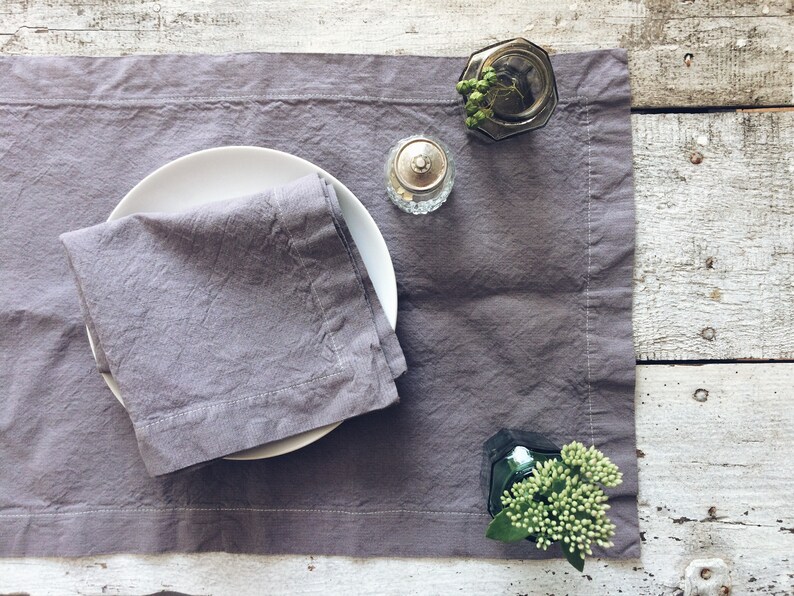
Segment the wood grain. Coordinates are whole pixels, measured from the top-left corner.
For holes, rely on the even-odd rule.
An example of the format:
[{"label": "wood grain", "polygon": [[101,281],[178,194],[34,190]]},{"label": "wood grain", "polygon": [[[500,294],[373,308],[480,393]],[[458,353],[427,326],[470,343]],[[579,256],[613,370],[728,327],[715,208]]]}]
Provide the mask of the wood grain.
[{"label": "wood grain", "polygon": [[794,61],[791,54],[794,37],[794,9],[790,0],[643,0],[569,0],[561,2],[498,0],[484,4],[476,0],[421,0],[414,2],[376,2],[309,0],[287,4],[273,0],[250,2],[243,0],[183,0],[178,3],[130,0],[85,4],[67,0],[5,1],[0,10],[0,53],[104,55],[139,53],[264,51],[335,52],[441,55],[468,55],[472,50],[505,38],[525,36],[555,53],[621,46],[629,51],[634,107],[791,105],[794,101]]},{"label": "wood grain", "polygon": [[635,115],[633,119],[635,184],[637,212],[637,247],[634,295],[634,332],[637,357],[642,360],[757,359],[794,359],[794,164],[794,112],[736,113]]},{"label": "wood grain", "polygon": [[639,366],[636,402],[640,477],[640,518],[643,541],[641,561],[587,561],[584,574],[577,573],[563,562],[462,560],[458,559],[351,559],[342,557],[296,556],[272,557],[222,554],[133,556],[129,555],[87,557],[78,559],[0,559],[0,592],[22,591],[35,596],[46,594],[142,594],[168,589],[193,594],[424,594],[605,594],[682,595],[684,570],[692,559],[718,557],[728,564],[735,594],[791,594],[794,588],[790,556],[794,549],[794,511],[789,504],[794,485],[790,464],[794,410],[790,406],[794,398],[794,364],[713,365],[699,366]]}]

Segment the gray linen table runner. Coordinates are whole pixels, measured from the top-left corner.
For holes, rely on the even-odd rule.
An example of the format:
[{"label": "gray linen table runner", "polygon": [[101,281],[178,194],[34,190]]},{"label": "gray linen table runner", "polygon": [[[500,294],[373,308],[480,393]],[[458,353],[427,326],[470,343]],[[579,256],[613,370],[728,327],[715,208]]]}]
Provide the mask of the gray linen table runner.
[{"label": "gray linen table runner", "polygon": [[[621,467],[625,480],[612,494],[610,514],[618,529],[608,556],[631,557],[639,555],[631,302],[634,221],[629,91],[625,52],[618,50],[553,56],[561,102],[547,128],[494,144],[466,131],[454,85],[466,59],[395,56],[248,54],[224,56],[139,56],[118,58],[8,57],[0,59],[0,222],[0,354],[0,555],[82,555],[101,552],[226,551],[230,552],[521,558],[550,556],[527,543],[501,544],[483,537],[489,518],[480,481],[483,441],[505,426],[542,433],[559,444],[575,439],[594,444]],[[389,246],[398,280],[399,312],[397,331],[409,368],[397,381],[400,404],[349,420],[323,439],[290,455],[256,462],[217,461],[193,470],[152,478],[146,473],[129,416],[104,385],[91,356],[74,286],[58,235],[102,222],[128,190],[158,166],[191,152],[222,145],[262,145],[304,157],[340,179],[367,206]],[[451,197],[439,211],[422,217],[404,214],[387,201],[382,175],[388,148],[400,139],[419,132],[435,135],[448,145],[457,163],[457,178]]]},{"label": "gray linen table runner", "polygon": [[386,319],[376,295],[365,287],[357,258],[343,233],[341,212],[332,186],[315,174],[250,197],[212,203],[177,213],[141,213],[61,235],[77,283],[82,311],[94,343],[100,371],[112,373],[130,416],[147,471],[159,475],[318,428],[391,405],[399,399],[392,379],[406,370],[394,331],[375,322]]}]

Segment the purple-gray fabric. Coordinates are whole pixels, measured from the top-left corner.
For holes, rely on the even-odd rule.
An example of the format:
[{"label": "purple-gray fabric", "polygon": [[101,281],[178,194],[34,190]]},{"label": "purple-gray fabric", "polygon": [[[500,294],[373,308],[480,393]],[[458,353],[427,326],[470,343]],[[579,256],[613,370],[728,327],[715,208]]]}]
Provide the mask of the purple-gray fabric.
[{"label": "purple-gray fabric", "polygon": [[315,174],[254,196],[208,204],[179,213],[142,213],[61,235],[76,281],[82,312],[94,342],[100,371],[111,373],[119,387],[149,474],[161,475],[386,407],[399,401],[393,379],[406,369],[394,330],[377,328],[376,319],[386,319],[376,295],[365,287],[360,271],[365,270],[337,222],[343,219],[333,187]]},{"label": "purple-gray fabric", "polygon": [[[561,103],[545,129],[492,144],[465,129],[454,86],[466,59],[407,56],[248,54],[221,56],[135,56],[119,58],[11,57],[0,58],[0,276],[0,555],[72,556],[104,552],[214,551],[372,556],[442,556],[525,558],[560,555],[536,550],[531,543],[501,544],[483,537],[489,518],[480,481],[483,441],[504,427],[536,431],[561,444],[575,439],[595,444],[622,468],[625,482],[612,492],[610,515],[619,528],[607,556],[639,556],[631,303],[634,226],[629,90],[625,52],[615,50],[553,56]],[[223,145],[258,145],[290,152],[313,162],[341,180],[368,208],[389,245],[398,281],[399,312],[397,331],[409,368],[397,381],[400,404],[350,419],[321,440],[292,454],[256,462],[219,461],[154,479],[146,473],[129,416],[104,385],[91,355],[73,281],[58,238],[61,233],[101,223],[134,184],[164,163],[197,150]],[[450,199],[435,213],[421,217],[402,213],[387,201],[382,174],[388,149],[400,138],[426,132],[447,143],[457,163],[457,178]]]}]

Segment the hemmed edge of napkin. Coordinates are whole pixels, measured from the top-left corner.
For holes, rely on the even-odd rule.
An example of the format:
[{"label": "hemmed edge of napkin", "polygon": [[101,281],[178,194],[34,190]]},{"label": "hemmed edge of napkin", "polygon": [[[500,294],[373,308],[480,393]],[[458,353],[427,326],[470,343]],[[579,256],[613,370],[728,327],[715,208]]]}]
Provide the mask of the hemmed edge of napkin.
[{"label": "hemmed edge of napkin", "polygon": [[[399,400],[394,382],[383,383],[380,374],[374,384],[364,385],[364,391],[356,387],[367,381],[361,378],[363,371],[348,367],[302,383],[249,396],[229,400],[174,414],[135,428],[140,451],[149,474],[155,476],[171,473],[184,468],[267,443],[283,439],[372,411],[385,408]],[[269,417],[270,410],[266,405],[277,399],[281,413],[288,403],[296,405],[289,414],[276,419]],[[357,398],[363,393],[372,397],[367,402]],[[186,427],[190,429],[189,433],[183,432]]]},{"label": "hemmed edge of napkin", "polygon": [[407,371],[407,364],[395,330],[391,326],[387,318],[357,246],[350,232],[339,205],[333,186],[324,180],[326,200],[339,235],[350,257],[351,264],[355,271],[368,307],[386,359],[392,373],[392,377],[396,379]]}]

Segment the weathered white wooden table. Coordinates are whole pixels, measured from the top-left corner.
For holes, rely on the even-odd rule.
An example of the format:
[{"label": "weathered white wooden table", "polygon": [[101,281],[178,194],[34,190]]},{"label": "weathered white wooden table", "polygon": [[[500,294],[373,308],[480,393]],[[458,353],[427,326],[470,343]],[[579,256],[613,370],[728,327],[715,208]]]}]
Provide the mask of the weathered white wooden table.
[{"label": "weathered white wooden table", "polygon": [[446,559],[356,559],[314,556],[246,556],[222,554],[141,556],[120,555],[70,559],[0,559],[0,593],[59,594],[139,594],[169,589],[196,594],[374,593],[379,594],[718,594],[723,585],[733,593],[793,594],[794,586],[794,229],[794,8],[791,0],[598,0],[530,1],[420,0],[411,3],[305,0],[299,3],[235,0],[101,0],[83,3],[70,0],[0,1],[0,53],[110,55],[135,53],[263,51],[351,52],[462,55],[496,40],[522,35],[558,53],[619,46],[628,48],[632,83],[637,223],[634,316],[635,349],[639,363],[636,394],[642,559],[634,561],[588,561],[585,575],[574,572],[565,562],[495,561]]}]

